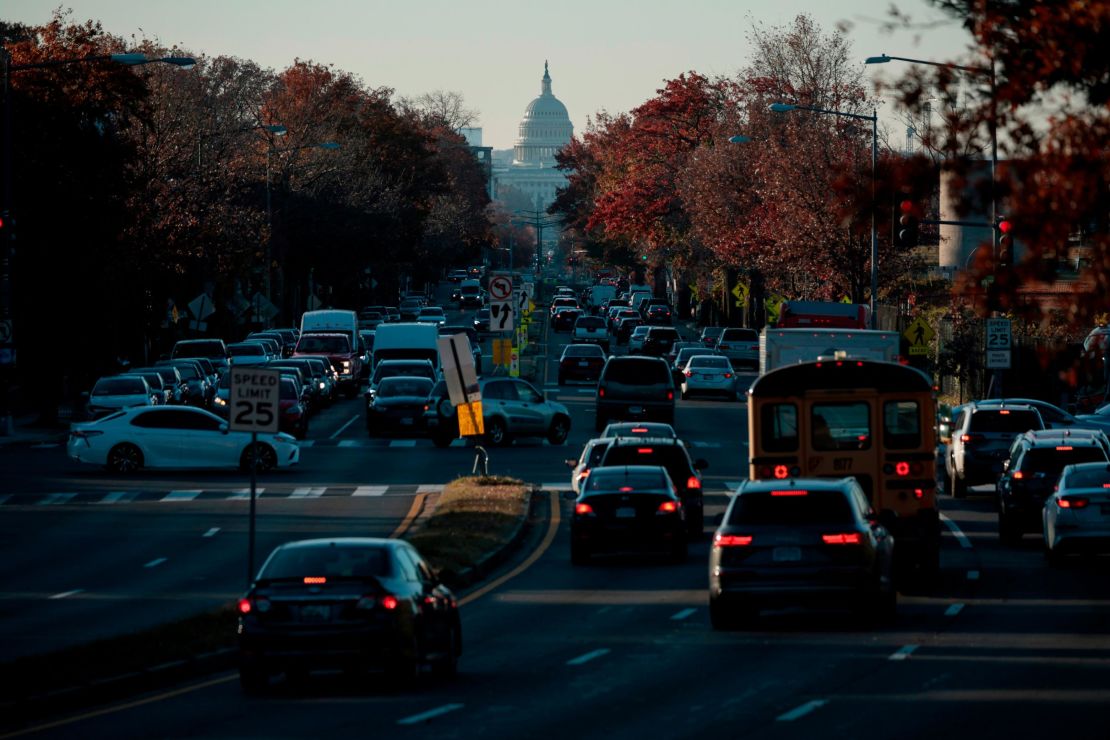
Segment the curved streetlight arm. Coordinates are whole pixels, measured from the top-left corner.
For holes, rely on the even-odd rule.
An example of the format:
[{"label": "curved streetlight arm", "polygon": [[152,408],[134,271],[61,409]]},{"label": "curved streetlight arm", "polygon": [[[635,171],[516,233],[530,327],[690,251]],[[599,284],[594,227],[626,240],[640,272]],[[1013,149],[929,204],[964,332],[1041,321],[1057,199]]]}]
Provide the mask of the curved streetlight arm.
[{"label": "curved streetlight arm", "polygon": [[164,63],[185,68],[190,68],[196,65],[196,60],[191,57],[181,57],[171,56],[156,58],[150,58],[145,55],[136,53],[121,53],[119,54],[92,55],[60,60],[53,60],[28,64],[8,65],[7,71],[13,72],[34,69],[48,68],[73,64],[106,61],[110,61],[129,66],[134,66],[153,63]]},{"label": "curved streetlight arm", "polygon": [[879,64],[888,63],[891,61],[902,61],[915,64],[920,64],[953,69],[957,69],[978,74],[991,75],[993,74],[991,69],[987,67],[977,67],[945,62],[940,62],[925,60],[883,54],[878,56],[873,56],[866,58],[865,64]]}]

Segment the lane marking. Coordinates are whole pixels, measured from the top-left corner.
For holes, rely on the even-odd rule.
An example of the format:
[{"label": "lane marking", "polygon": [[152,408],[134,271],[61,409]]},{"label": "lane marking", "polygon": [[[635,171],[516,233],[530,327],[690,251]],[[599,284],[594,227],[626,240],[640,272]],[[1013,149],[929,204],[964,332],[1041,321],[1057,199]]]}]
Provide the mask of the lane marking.
[{"label": "lane marking", "polygon": [[541,484],[541,490],[547,492],[560,492],[564,490],[572,490],[572,487],[570,483],[566,481],[560,482],[549,482]]},{"label": "lane marking", "polygon": [[605,648],[602,648],[589,652],[567,661],[565,665],[572,666],[577,666],[582,665],[597,658],[601,657],[610,653],[610,649]]},{"label": "lane marking", "polygon": [[461,703],[451,703],[428,711],[401,719],[397,721],[397,725],[412,725],[424,722],[429,720],[457,710],[463,708],[465,705]]},{"label": "lane marking", "polygon": [[353,423],[358,420],[359,415],[354,416],[344,424],[335,432],[328,437],[331,439],[335,439]]},{"label": "lane marking", "polygon": [[135,491],[112,491],[95,503],[102,504],[110,504],[120,502],[128,502],[134,500],[140,494]]},{"label": "lane marking", "polygon": [[417,440],[413,439],[401,440],[392,440],[388,446],[392,448],[416,448]]},{"label": "lane marking", "polygon": [[337,446],[341,448],[351,448],[359,446],[360,442],[359,440],[346,439],[344,440],[340,440]]},{"label": "lane marking", "polygon": [[64,505],[72,499],[76,497],[77,493],[53,493],[51,494],[47,494],[43,499],[38,502],[38,505]]},{"label": "lane marking", "polygon": [[445,488],[444,484],[423,484],[418,486],[417,491],[418,494],[441,493]]},{"label": "lane marking", "polygon": [[794,721],[802,717],[827,704],[827,700],[812,700],[783,714],[779,715],[775,720],[786,722]]},{"label": "lane marking", "polygon": [[421,511],[427,495],[426,493],[417,493],[408,512],[405,517],[394,531],[388,537],[394,539],[401,537],[407,531]]},{"label": "lane marking", "polygon": [[944,616],[953,617],[959,614],[964,608],[965,604],[961,603],[951,604],[945,611]]},{"label": "lane marking", "polygon": [[200,490],[175,490],[169,492],[166,496],[159,500],[163,502],[182,501],[193,500],[199,496],[201,492]]},{"label": "lane marking", "polygon": [[684,620],[689,617],[696,613],[697,610],[694,608],[688,608],[682,610],[671,616],[670,620],[679,621]]},{"label": "lane marking", "polygon": [[561,521],[561,512],[558,495],[549,491],[549,501],[551,513],[548,528],[543,540],[534,552],[522,563],[511,571],[463,598],[459,600],[459,604],[464,606],[482,597],[528,569],[546,552],[554,541]]},{"label": "lane marking", "polygon": [[146,563],[143,567],[148,569],[157,567],[166,562],[169,558],[161,557]]},{"label": "lane marking", "polygon": [[83,592],[83,589],[76,589],[51,595],[47,599],[54,600],[63,599]]},{"label": "lane marking", "polygon": [[290,498],[314,498],[321,497],[326,490],[326,487],[298,487],[293,490],[289,497]]},{"label": "lane marking", "polygon": [[971,543],[967,536],[963,533],[955,522],[942,513],[940,516],[942,520],[957,540],[961,548],[968,549],[972,547]]},{"label": "lane marking", "polygon": [[[229,500],[250,500],[250,488],[236,489],[228,499]],[[256,497],[261,495],[265,489],[256,487]]]},{"label": "lane marking", "polygon": [[220,527],[212,527],[206,532],[202,535],[205,538],[210,538],[220,531]]},{"label": "lane marking", "polygon": [[352,496],[356,497],[383,496],[388,488],[388,486],[376,485],[374,486],[358,486],[353,493]]},{"label": "lane marking", "polygon": [[896,661],[902,661],[907,659],[910,655],[916,651],[919,646],[918,644],[909,644],[902,647],[897,651],[889,656],[887,660]]},{"label": "lane marking", "polygon": [[975,581],[979,580],[980,574],[979,570],[969,570],[967,573],[967,580],[971,581]]}]

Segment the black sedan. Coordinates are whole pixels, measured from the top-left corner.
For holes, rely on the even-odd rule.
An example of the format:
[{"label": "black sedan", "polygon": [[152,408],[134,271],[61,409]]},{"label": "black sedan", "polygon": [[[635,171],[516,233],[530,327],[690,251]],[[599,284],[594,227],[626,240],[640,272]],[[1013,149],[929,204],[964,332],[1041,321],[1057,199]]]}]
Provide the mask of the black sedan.
[{"label": "black sedan", "polygon": [[714,629],[727,629],[756,617],[761,608],[819,604],[848,606],[880,619],[894,616],[897,596],[892,579],[893,539],[880,524],[862,489],[853,477],[836,480],[816,479],[745,481],[733,497],[713,540],[709,565],[709,611]]},{"label": "black sedan", "polygon": [[685,561],[687,553],[686,527],[683,507],[667,471],[659,466],[635,465],[599,467],[592,470],[576,500],[571,527],[571,562],[576,565],[586,564],[595,552],[661,551],[677,562]]},{"label": "black sedan", "polygon": [[569,380],[578,380],[595,381],[599,378],[606,361],[606,355],[600,346],[589,344],[571,344],[566,345],[560,358],[557,377],[559,385],[563,385]]},{"label": "black sedan", "polygon": [[473,329],[480,334],[490,332],[490,317],[491,313],[489,308],[481,308],[476,311],[473,321]]},{"label": "black sedan", "polygon": [[572,331],[576,322],[584,313],[580,308],[572,307],[559,307],[552,316],[551,321],[552,328],[556,331]]},{"label": "black sedan", "polygon": [[245,596],[238,601],[239,676],[243,691],[256,694],[268,688],[272,674],[309,671],[313,669],[386,670],[396,683],[415,684],[425,663],[441,675],[454,675],[461,652],[461,625],[455,596],[439,580],[417,551],[404,540],[372,538],[338,538],[294,541],[281,545],[270,554]]},{"label": "black sedan", "polygon": [[422,436],[426,431],[423,424],[425,405],[434,385],[431,379],[418,376],[393,376],[383,378],[378,385],[375,393],[368,403],[366,419],[368,435],[373,436],[386,435],[409,436]]}]

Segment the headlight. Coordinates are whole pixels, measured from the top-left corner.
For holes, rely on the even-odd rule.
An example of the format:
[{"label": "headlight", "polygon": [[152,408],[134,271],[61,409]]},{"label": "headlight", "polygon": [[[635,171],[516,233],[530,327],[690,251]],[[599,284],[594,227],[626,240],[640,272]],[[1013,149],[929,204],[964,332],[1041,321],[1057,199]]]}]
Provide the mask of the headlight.
[{"label": "headlight", "polygon": [[351,362],[347,360],[343,360],[345,361],[342,361],[342,366],[344,371],[348,371],[350,369],[351,363]]},{"label": "headlight", "polygon": [[219,396],[214,398],[214,403],[219,406],[227,406],[227,400]]},{"label": "headlight", "polygon": [[326,387],[324,382],[322,381],[320,382],[319,383],[319,387],[322,391]]}]

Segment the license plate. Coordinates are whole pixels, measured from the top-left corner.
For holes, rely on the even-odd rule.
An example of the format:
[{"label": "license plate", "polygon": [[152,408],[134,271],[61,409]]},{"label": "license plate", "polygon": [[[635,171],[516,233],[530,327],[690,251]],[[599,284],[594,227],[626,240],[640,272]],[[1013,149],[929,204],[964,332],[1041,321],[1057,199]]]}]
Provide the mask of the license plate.
[{"label": "license plate", "polygon": [[302,621],[326,621],[330,616],[330,607],[326,605],[307,605],[300,607],[299,615]]},{"label": "license plate", "polygon": [[399,421],[401,425],[406,426],[411,426],[414,420],[411,418],[401,418]]},{"label": "license plate", "polygon": [[801,549],[797,547],[775,547],[773,551],[773,562],[797,562],[801,560]]},{"label": "license plate", "polygon": [[635,518],[636,512],[635,508],[629,507],[623,507],[616,509],[615,514],[616,518],[623,519]]},{"label": "license plate", "polygon": [[637,406],[630,406],[628,409],[629,414],[634,415],[638,415],[642,414],[644,410],[643,407]]},{"label": "license plate", "polygon": [[581,367],[588,367],[589,365],[590,364],[586,361],[579,361],[578,366]]}]

